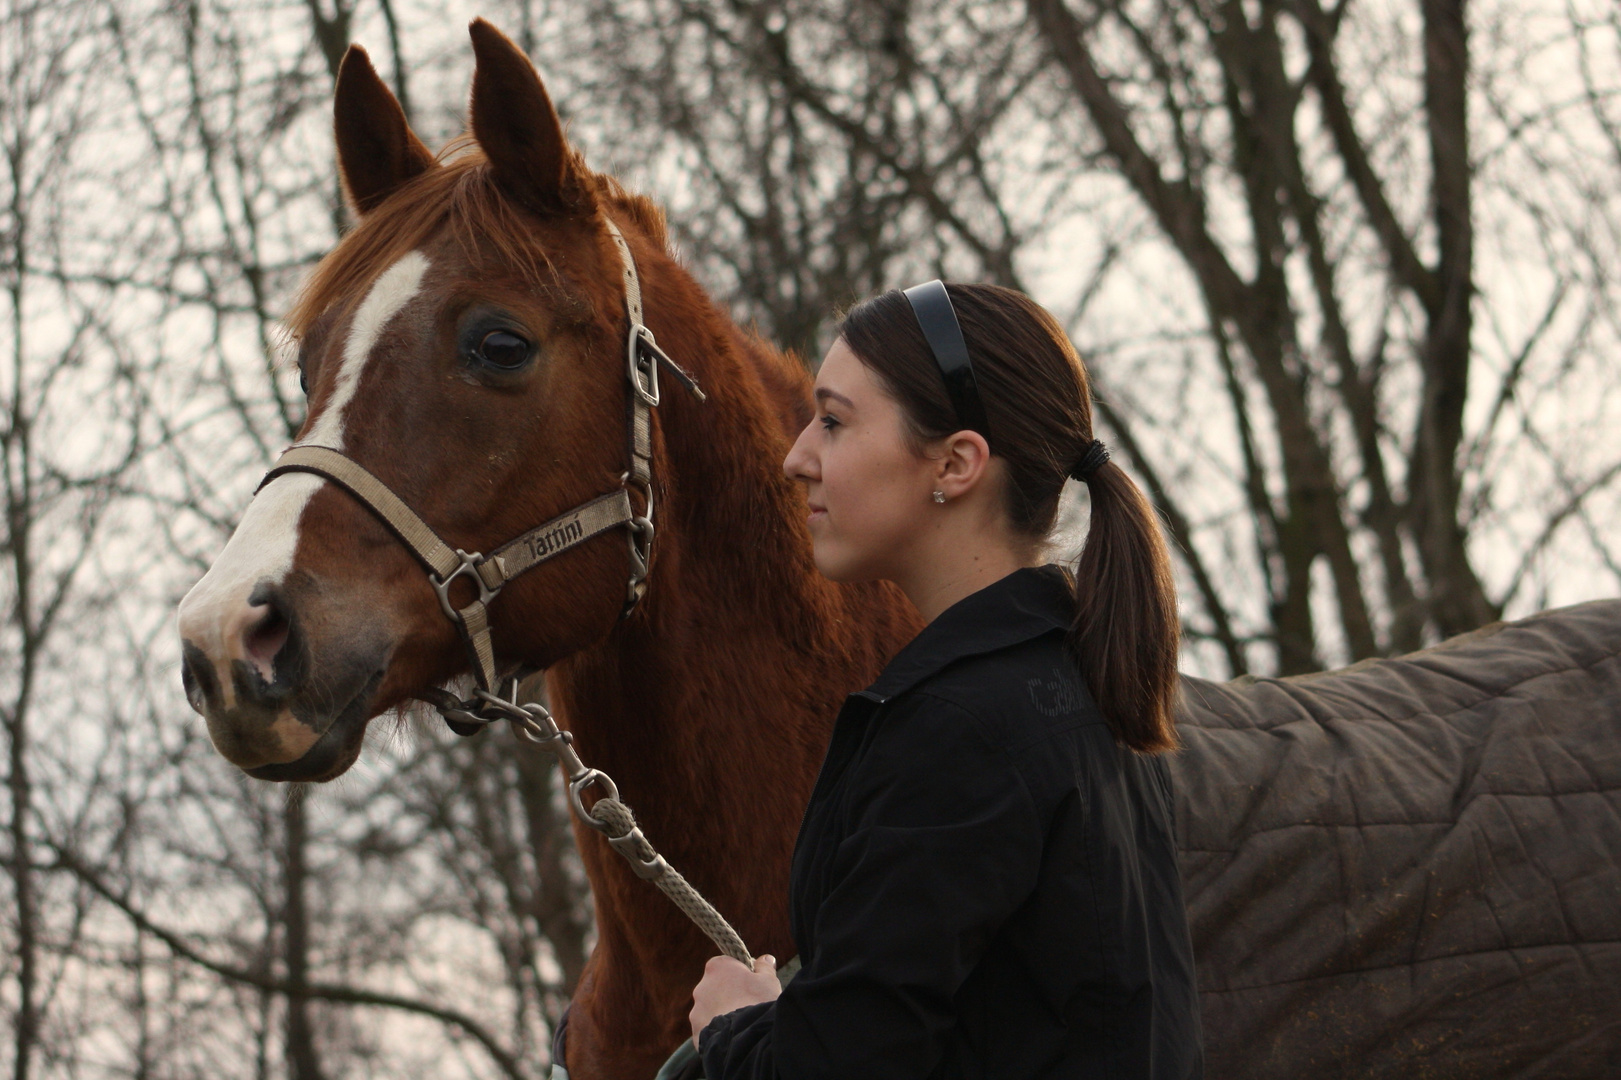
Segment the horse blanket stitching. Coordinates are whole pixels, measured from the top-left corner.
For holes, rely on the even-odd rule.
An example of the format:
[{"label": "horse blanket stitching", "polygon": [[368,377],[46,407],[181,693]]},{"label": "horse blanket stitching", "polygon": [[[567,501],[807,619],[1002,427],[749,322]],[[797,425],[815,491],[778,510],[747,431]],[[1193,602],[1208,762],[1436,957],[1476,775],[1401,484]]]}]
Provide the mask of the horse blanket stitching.
[{"label": "horse blanket stitching", "polygon": [[1201,983],[1209,1072],[1212,1077],[1433,1078],[1609,1077],[1621,1075],[1621,601],[1599,601],[1482,629],[1423,652],[1319,675],[1216,683],[1186,679],[1181,724],[1186,747],[1175,759],[1179,843]]}]

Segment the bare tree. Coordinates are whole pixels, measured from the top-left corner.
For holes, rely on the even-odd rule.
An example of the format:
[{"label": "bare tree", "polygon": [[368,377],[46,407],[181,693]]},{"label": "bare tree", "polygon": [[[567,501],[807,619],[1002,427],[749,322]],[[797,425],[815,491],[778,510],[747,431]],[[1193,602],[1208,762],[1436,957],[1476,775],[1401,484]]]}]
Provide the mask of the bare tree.
[{"label": "bare tree", "polygon": [[[130,386],[136,373],[94,296],[67,284],[63,226],[77,195],[68,180],[95,107],[73,73],[98,61],[99,50],[82,36],[90,17],[86,4],[26,4],[5,7],[0,136],[5,168],[0,175],[0,278],[5,286],[3,372],[0,376],[0,481],[5,499],[0,531],[0,726],[6,737],[7,824],[4,857],[10,902],[4,909],[6,1009],[11,1024],[11,1073],[20,1080],[36,1075],[46,1036],[45,1013],[60,969],[52,971],[46,942],[73,937],[80,913],[73,904],[46,903],[46,884],[38,868],[42,793],[37,787],[38,725],[53,715],[46,698],[61,685],[52,678],[53,657],[78,616],[79,586],[92,559],[109,506],[141,449],[139,408]],[[79,426],[93,417],[93,431]]]}]

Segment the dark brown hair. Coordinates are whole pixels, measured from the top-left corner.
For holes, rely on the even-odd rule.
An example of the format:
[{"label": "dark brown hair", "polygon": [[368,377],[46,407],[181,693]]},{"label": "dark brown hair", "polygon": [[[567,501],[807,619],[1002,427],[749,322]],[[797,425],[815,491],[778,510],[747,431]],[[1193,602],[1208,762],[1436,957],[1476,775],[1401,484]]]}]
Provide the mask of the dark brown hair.
[{"label": "dark brown hair", "polygon": [[[1132,479],[1116,464],[1106,463],[1087,478],[1091,501],[1090,527],[1075,576],[1075,614],[1066,644],[1087,686],[1120,743],[1144,754],[1174,749],[1179,624],[1169,555],[1154,511]],[[1005,462],[1007,514],[1017,533],[1044,540],[1053,528],[1064,482],[1093,439],[1090,394],[1084,366],[1068,338],[1051,314],[1023,293],[993,285],[953,284],[946,287],[965,339],[987,415],[991,453]],[[961,429],[937,364],[906,297],[893,290],[851,308],[840,326],[839,335],[899,404],[918,447]]]}]

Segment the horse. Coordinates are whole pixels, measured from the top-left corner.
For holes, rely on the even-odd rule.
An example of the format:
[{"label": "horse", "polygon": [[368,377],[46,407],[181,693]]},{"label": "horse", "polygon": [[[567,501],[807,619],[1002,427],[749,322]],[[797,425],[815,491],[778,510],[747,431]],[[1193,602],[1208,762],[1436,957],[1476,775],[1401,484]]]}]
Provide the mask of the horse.
[{"label": "horse", "polygon": [[[368,721],[465,674],[545,669],[549,699],[582,759],[617,779],[661,850],[757,950],[792,956],[785,904],[792,843],[842,695],[867,684],[921,625],[915,608],[890,584],[833,585],[813,565],[803,494],[779,465],[811,411],[805,367],[733,323],[671,255],[660,210],[584,164],[529,59],[493,26],[480,19],[469,27],[476,60],[468,131],[435,156],[418,138],[360,46],[348,49],[335,86],[335,136],[342,183],[359,221],[314,270],[287,318],[309,402],[295,447],[324,447],[371,476],[457,554],[430,578],[399,533],[332,474],[279,469],[261,486],[222,553],[179,608],[185,690],[220,754],[253,777],[276,781],[330,781],[357,760]],[[575,1080],[645,1080],[687,1036],[687,1002],[713,946],[600,839],[575,825],[600,934],[569,1009],[565,1064]],[[469,557],[588,503],[628,503],[624,530],[528,532],[533,549],[567,533],[557,552],[493,594]],[[706,401],[670,388],[655,409],[634,406],[650,377],[626,362],[627,304],[639,287],[647,337],[705,392]],[[453,617],[476,608],[488,624],[483,655],[466,647],[477,635]]]}]

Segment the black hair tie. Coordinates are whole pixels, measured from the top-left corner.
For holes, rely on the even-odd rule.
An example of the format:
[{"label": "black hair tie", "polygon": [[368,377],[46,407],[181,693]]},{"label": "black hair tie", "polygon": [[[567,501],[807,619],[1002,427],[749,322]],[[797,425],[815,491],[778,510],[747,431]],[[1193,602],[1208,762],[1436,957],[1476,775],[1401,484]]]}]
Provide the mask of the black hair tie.
[{"label": "black hair tie", "polygon": [[1110,460],[1110,454],[1103,441],[1093,439],[1077,462],[1072,466],[1069,475],[1078,481],[1089,482],[1091,477],[1099,468]]}]

